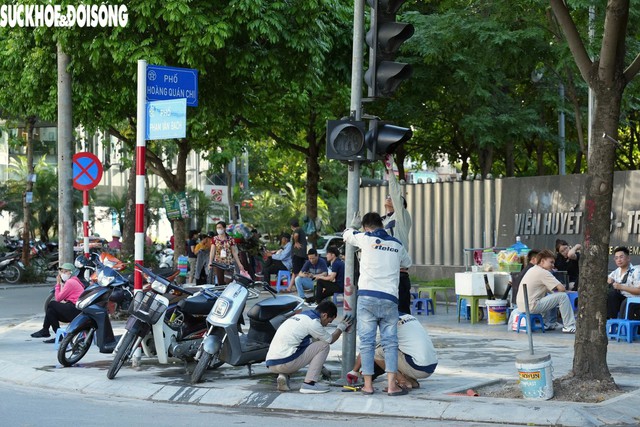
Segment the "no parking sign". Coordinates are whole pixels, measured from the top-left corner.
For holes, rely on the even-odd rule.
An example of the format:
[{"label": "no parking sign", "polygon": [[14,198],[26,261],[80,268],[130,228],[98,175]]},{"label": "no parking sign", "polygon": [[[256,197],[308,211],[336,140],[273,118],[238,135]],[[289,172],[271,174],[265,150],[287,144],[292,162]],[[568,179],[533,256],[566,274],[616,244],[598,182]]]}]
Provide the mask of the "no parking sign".
[{"label": "no parking sign", "polygon": [[73,168],[72,166],[73,184],[74,188],[80,190],[90,190],[97,186],[101,180],[103,173],[103,166],[99,159],[93,154],[89,152],[78,152],[73,157]]}]

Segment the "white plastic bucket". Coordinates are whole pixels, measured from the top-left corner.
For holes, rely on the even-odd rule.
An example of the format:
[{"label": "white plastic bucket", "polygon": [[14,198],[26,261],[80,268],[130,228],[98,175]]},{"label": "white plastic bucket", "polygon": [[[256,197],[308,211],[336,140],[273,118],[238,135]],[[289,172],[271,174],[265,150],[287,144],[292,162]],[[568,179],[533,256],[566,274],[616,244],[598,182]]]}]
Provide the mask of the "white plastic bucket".
[{"label": "white plastic bucket", "polygon": [[503,325],[507,323],[507,314],[508,300],[486,300],[485,303],[487,308],[488,318],[488,325]]},{"label": "white plastic bucket", "polygon": [[516,367],[518,371],[521,391],[525,399],[538,400],[549,400],[554,396],[552,372],[552,364],[550,354],[532,355],[528,353],[522,353],[516,359]]}]

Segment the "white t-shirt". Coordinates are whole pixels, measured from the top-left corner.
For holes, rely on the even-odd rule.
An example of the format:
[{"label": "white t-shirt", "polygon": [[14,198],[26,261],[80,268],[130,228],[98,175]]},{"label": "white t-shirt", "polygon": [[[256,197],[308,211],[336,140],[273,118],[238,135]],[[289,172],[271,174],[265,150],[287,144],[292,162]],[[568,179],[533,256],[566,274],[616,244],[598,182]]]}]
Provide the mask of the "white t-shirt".
[{"label": "white t-shirt", "polygon": [[[628,274],[626,281],[624,285],[632,287],[640,287],[640,269],[634,268],[634,266],[630,263],[627,268]],[[626,272],[623,274],[620,267],[618,267],[612,272],[607,276],[616,282],[621,284]],[[639,295],[635,295],[623,290],[619,291],[626,297],[636,297]]]},{"label": "white t-shirt", "polygon": [[279,365],[293,360],[303,353],[307,346],[314,340],[322,340],[331,343],[332,339],[332,334],[326,328],[321,325],[319,313],[314,310],[309,310],[293,316],[285,321],[278,329],[270,345],[266,358],[266,366]]},{"label": "white t-shirt", "polygon": [[398,337],[398,349],[404,354],[412,357],[414,363],[419,366],[424,367],[438,363],[437,355],[431,339],[423,325],[413,316],[409,314],[404,314],[399,318],[397,331]]}]

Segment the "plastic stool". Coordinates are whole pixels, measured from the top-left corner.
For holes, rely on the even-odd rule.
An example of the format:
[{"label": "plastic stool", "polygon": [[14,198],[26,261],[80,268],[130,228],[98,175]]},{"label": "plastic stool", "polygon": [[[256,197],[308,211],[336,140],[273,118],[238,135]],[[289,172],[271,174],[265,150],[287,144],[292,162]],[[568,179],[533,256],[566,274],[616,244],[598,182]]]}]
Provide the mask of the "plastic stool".
[{"label": "plastic stool", "polygon": [[474,324],[478,322],[479,310],[479,300],[487,296],[478,296],[462,295],[458,295],[458,322],[460,322],[460,314],[461,310],[460,310],[463,299],[466,303],[466,305],[470,306],[470,317],[469,319],[471,324]]},{"label": "plastic stool", "polygon": [[[288,286],[289,283],[291,283],[291,272],[288,270],[280,270],[277,275],[276,284],[276,292],[280,292],[282,290],[286,290]],[[283,284],[284,280],[285,278],[286,280],[287,285],[286,286]]]},{"label": "plastic stool", "polygon": [[54,344],[54,349],[57,350],[59,349],[60,342],[63,340],[66,335],[66,328],[59,327],[56,333]]},{"label": "plastic stool", "polygon": [[615,318],[617,319],[608,319],[606,323],[606,331],[608,339],[615,339],[619,342],[620,322],[624,320],[625,319],[619,319]]},{"label": "plastic stool", "polygon": [[576,291],[567,291],[566,293],[568,296],[572,307],[574,312],[574,315],[577,316],[578,310],[578,292]]},{"label": "plastic stool", "polygon": [[[333,299],[333,303],[337,306],[343,306],[344,297],[344,294],[342,293],[334,293],[332,297]],[[338,300],[338,295],[342,295],[343,297],[341,300]]]},{"label": "plastic stool", "polygon": [[429,313],[435,314],[433,307],[433,300],[429,298],[417,298],[412,301],[411,312],[412,315],[419,314],[424,314],[429,315]]},{"label": "plastic stool", "polygon": [[448,314],[449,305],[447,291],[450,288],[444,287],[433,287],[428,286],[424,287],[419,287],[418,289],[420,297],[423,292],[428,292],[429,296],[434,302],[434,311],[435,313],[437,302],[437,292],[443,292],[444,296],[446,311]]},{"label": "plastic stool", "polygon": [[[537,330],[541,330],[544,334],[545,333],[543,316],[540,314],[533,314],[533,312],[530,316],[531,324],[532,324],[531,331],[534,332]],[[522,325],[523,319],[526,320],[526,315],[527,314],[523,313],[518,316],[517,327],[516,332],[519,333],[521,329],[526,331],[528,326],[529,325]]]}]

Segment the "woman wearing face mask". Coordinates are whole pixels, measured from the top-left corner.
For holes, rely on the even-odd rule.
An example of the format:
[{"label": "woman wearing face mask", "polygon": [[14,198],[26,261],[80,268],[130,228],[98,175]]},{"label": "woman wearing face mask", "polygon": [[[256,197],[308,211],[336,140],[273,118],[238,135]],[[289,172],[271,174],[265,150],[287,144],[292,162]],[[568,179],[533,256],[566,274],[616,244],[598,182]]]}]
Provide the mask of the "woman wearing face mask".
[{"label": "woman wearing face mask", "polygon": [[[84,288],[78,277],[72,276],[75,267],[70,263],[65,263],[60,266],[55,287],[55,302],[53,299],[47,307],[42,329],[32,334],[31,337],[36,338],[46,338],[50,337],[49,327],[52,327],[54,335],[60,326],[59,322],[71,322],[80,312],[75,305]],[[44,343],[54,343],[55,339],[52,338],[44,341]]]},{"label": "woman wearing face mask", "polygon": [[[219,221],[216,225],[216,229],[217,235],[214,236],[212,242],[209,257],[210,269],[214,266],[210,265],[214,261],[223,264],[229,265],[233,264],[234,260],[241,273],[246,275],[246,272],[238,257],[238,250],[233,238],[226,233],[226,228],[227,224],[223,221]],[[218,285],[225,285],[224,274],[224,270],[214,267],[214,272],[216,276]]]}]

